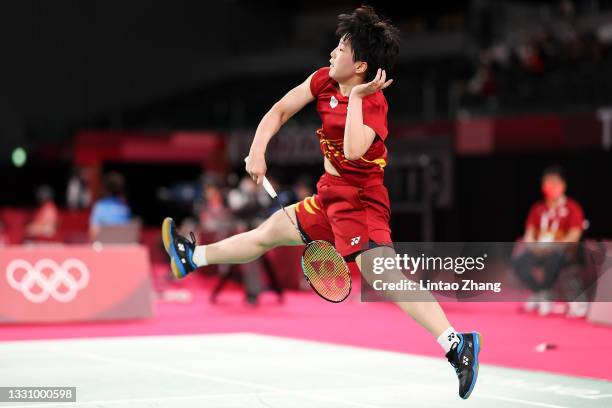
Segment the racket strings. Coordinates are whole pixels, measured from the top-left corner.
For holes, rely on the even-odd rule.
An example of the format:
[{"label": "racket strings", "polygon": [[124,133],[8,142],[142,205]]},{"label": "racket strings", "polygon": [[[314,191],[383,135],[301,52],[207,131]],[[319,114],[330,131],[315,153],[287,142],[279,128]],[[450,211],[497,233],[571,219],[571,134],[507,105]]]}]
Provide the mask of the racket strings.
[{"label": "racket strings", "polygon": [[314,241],[308,244],[304,252],[302,262],[305,275],[313,289],[321,296],[327,300],[333,302],[340,302],[346,298],[349,294],[351,289],[351,283],[350,274],[346,263],[342,257],[330,243],[325,241]]}]

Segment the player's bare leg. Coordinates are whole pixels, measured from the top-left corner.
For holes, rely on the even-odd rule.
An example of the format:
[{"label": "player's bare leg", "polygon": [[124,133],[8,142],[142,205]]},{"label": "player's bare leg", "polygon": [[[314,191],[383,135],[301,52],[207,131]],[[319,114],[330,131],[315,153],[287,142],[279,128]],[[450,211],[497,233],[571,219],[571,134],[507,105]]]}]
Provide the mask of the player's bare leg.
[{"label": "player's bare leg", "polygon": [[[430,291],[418,291],[414,293],[415,301],[405,301],[407,293],[403,292],[402,296],[389,291],[384,295],[396,304],[419,324],[432,334],[445,351],[447,358],[456,371],[459,381],[459,394],[464,400],[469,397],[475,385],[479,369],[478,357],[482,341],[481,335],[477,332],[465,333],[459,333],[452,327],[440,305]],[[369,257],[395,257],[395,251],[389,247],[378,247],[367,251]],[[385,271],[385,282],[399,282],[406,278],[398,269],[393,271]],[[363,269],[362,264],[363,253],[356,257],[356,262],[365,279],[372,285],[375,275]]]},{"label": "player's bare leg", "polygon": [[[199,267],[214,264],[237,264],[249,262],[258,258],[270,249],[280,246],[300,245],[304,243],[286,215],[279,211],[274,214],[259,226],[252,230],[232,236],[212,244],[195,246],[195,237],[190,240],[176,233],[173,220],[169,218],[165,219],[162,228],[162,236],[166,250],[171,258],[171,265],[173,273],[177,278],[182,278],[192,271]],[[285,207],[290,216],[296,223],[295,205]]]},{"label": "player's bare leg", "polygon": [[[246,263],[258,258],[270,249],[280,246],[299,245],[304,244],[298,233],[285,214],[281,211],[277,211],[264,222],[255,229],[227,238],[221,241],[206,245],[206,260],[208,264],[227,264]],[[296,222],[295,205],[285,207],[291,218]]]},{"label": "player's bare leg", "polygon": [[[390,299],[400,307],[405,312],[435,337],[439,337],[450,325],[446,315],[437,301],[429,291],[418,291],[418,301],[403,301],[399,299],[393,298],[394,294],[389,292]],[[395,257],[395,251],[388,247],[379,247],[368,250],[368,257]],[[385,271],[385,281],[399,281],[406,278],[400,271]],[[356,262],[360,270],[363,270],[361,263],[363,254],[356,256]],[[373,274],[362,273],[365,278],[369,281]],[[402,298],[405,298],[406,293],[402,293]]]}]

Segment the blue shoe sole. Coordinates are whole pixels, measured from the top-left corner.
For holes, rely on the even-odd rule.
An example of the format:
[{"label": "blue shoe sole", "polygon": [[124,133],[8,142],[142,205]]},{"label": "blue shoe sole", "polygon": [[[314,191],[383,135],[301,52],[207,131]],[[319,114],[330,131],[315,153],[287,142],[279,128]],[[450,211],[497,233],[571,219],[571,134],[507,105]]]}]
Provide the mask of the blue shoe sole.
[{"label": "blue shoe sole", "polygon": [[475,386],[477,380],[479,369],[479,365],[478,356],[481,348],[482,342],[482,336],[477,332],[470,333],[474,336],[474,356],[473,377],[472,382],[468,391],[464,397],[461,398],[468,399],[472,392]]},{"label": "blue shoe sole", "polygon": [[172,218],[168,217],[164,219],[162,226],[162,240],[166,251],[170,257],[171,261],[171,269],[174,277],[180,279],[187,275],[184,267],[180,261],[178,255],[174,246],[174,222]]}]

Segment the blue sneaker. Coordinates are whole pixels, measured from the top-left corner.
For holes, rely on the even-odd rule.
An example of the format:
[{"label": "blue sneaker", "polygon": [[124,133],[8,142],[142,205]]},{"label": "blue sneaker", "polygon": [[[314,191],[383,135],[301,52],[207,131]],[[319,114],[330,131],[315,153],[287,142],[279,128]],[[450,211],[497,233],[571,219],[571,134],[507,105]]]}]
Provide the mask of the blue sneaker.
[{"label": "blue sneaker", "polygon": [[184,237],[176,233],[175,223],[172,218],[168,217],[164,219],[162,226],[162,238],[165,249],[171,260],[171,266],[172,272],[175,278],[182,278],[197,268],[192,259],[196,243],[196,239],[192,231],[190,234],[191,241]]},{"label": "blue sneaker", "polygon": [[473,390],[477,380],[479,367],[478,357],[482,343],[482,336],[476,331],[471,333],[458,333],[459,342],[452,345],[450,350],[446,355],[446,357],[455,370],[459,380],[459,394],[462,399],[467,399]]}]

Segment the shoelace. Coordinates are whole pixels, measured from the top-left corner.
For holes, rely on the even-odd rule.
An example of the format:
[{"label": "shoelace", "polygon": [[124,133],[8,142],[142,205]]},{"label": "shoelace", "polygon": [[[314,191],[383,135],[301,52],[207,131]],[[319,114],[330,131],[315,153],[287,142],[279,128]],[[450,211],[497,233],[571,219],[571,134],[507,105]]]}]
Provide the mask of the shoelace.
[{"label": "shoelace", "polygon": [[[452,367],[453,367],[458,375],[460,372],[460,366],[450,357],[447,358]],[[453,343],[451,346],[450,352],[455,352],[458,346],[458,343]],[[455,354],[453,353],[450,355]]]},{"label": "shoelace", "polygon": [[196,245],[196,238],[193,232],[194,231],[190,231],[190,235],[191,243],[194,245]]}]

